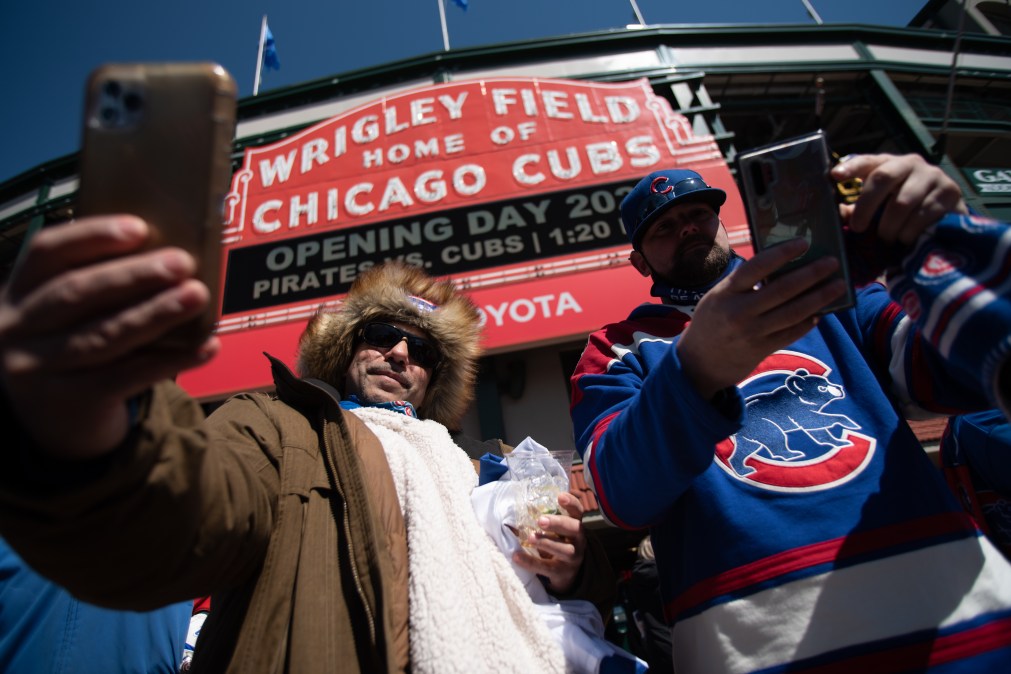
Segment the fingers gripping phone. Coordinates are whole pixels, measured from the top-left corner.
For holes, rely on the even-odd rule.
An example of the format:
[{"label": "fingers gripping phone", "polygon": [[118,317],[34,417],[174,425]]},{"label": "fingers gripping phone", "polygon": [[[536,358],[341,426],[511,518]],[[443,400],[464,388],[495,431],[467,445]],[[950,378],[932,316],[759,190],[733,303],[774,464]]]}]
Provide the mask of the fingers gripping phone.
[{"label": "fingers gripping phone", "polygon": [[832,163],[824,132],[818,131],[740,153],[737,158],[738,172],[744,194],[753,246],[756,253],[799,236],[807,240],[809,248],[805,254],[789,262],[776,272],[775,277],[825,256],[836,257],[840,263],[839,271],[832,277],[846,280],[847,293],[821,311],[827,313],[854,306],[854,296],[846,254],[842,225],[839,215],[836,187],[828,174]]},{"label": "fingers gripping phone", "polygon": [[149,64],[107,64],[96,69],[89,78],[86,90],[77,212],[80,216],[121,213],[135,214],[145,220],[152,230],[151,248],[174,246],[187,250],[197,260],[198,278],[206,284],[212,296],[208,311],[203,316],[165,334],[154,346],[160,348],[185,348],[200,344],[213,330],[219,306],[223,204],[231,178],[231,144],[235,129],[236,84],[221,66],[208,63],[153,63]]}]

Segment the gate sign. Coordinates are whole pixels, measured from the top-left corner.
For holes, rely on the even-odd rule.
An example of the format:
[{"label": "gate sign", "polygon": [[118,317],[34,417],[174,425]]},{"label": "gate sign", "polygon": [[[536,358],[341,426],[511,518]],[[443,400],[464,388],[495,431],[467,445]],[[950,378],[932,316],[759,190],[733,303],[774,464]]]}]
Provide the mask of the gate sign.
[{"label": "gate sign", "polygon": [[[524,343],[584,334],[648,298],[648,283],[627,267],[628,245],[617,209],[621,199],[643,175],[660,168],[691,167],[730,195],[721,212],[733,244],[747,244],[747,227],[736,185],[712,136],[696,136],[689,121],[654,93],[647,79],[615,84],[527,78],[502,78],[454,82],[404,92],[358,107],[270,145],[248,149],[227,197],[221,319],[217,328],[226,348],[212,363],[179,379],[195,395],[216,395],[269,382],[239,382],[251,368],[267,376],[267,368],[247,360],[265,349],[288,361],[307,317],[322,305],[335,305],[361,271],[388,259],[401,259],[465,287],[485,313],[485,347],[500,350]],[[615,266],[634,290],[602,312],[582,310],[601,303],[584,295],[605,277],[592,275],[608,270],[609,288],[613,290]],[[529,295],[536,283],[554,275],[552,301]],[[481,305],[484,292],[494,293],[494,303]],[[566,311],[546,311],[549,304]]]},{"label": "gate sign", "polygon": [[987,168],[963,168],[964,174],[968,177],[977,193],[981,195],[999,194],[1011,196],[1011,169]]}]

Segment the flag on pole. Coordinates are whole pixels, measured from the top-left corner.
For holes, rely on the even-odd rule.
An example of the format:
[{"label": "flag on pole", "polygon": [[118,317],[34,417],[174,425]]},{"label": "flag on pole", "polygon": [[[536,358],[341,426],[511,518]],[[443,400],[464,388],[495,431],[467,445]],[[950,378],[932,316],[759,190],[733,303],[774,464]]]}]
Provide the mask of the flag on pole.
[{"label": "flag on pole", "polygon": [[[445,0],[437,0],[439,10],[443,41],[444,50],[448,52],[450,48],[449,41],[448,30],[445,12]],[[469,0],[454,0],[452,1],[465,12],[468,8]]]},{"label": "flag on pole", "polygon": [[269,26],[265,26],[263,61],[264,67],[275,70],[280,70],[280,63],[276,48],[276,43]]},{"label": "flag on pole", "polygon": [[278,70],[280,69],[280,64],[276,48],[276,43],[267,23],[267,16],[263,15],[261,23],[261,27],[254,80],[253,93],[254,96],[258,95],[261,79],[261,73],[263,68]]}]

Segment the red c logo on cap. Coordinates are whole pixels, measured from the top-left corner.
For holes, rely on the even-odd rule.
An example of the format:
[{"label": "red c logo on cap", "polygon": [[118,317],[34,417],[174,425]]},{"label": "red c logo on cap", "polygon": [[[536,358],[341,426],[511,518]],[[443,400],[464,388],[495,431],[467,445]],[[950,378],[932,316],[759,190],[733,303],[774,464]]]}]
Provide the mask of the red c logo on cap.
[{"label": "red c logo on cap", "polygon": [[668,178],[664,176],[659,176],[652,181],[650,186],[650,190],[652,193],[665,194],[671,192],[674,188],[668,184],[664,189],[659,189],[656,187],[660,184],[668,182]]}]

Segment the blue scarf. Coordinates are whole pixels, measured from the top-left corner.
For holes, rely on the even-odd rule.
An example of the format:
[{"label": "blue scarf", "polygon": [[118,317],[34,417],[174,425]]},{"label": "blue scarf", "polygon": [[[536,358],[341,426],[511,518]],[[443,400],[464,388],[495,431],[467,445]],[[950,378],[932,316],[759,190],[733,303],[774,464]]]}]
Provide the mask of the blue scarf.
[{"label": "blue scarf", "polygon": [[721,274],[712,282],[704,286],[688,288],[676,288],[662,281],[654,280],[651,290],[651,295],[662,299],[663,303],[683,307],[694,307],[708,291],[745,261],[731,250],[731,258],[728,264]]},{"label": "blue scarf", "polygon": [[385,409],[404,414],[409,417],[418,418],[415,408],[409,401],[395,401],[366,404],[362,403],[356,395],[351,395],[340,401],[340,407],[347,410],[351,410],[362,407],[372,407]]}]

